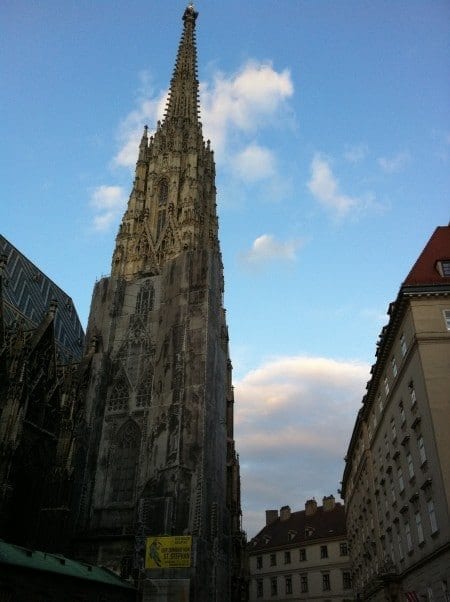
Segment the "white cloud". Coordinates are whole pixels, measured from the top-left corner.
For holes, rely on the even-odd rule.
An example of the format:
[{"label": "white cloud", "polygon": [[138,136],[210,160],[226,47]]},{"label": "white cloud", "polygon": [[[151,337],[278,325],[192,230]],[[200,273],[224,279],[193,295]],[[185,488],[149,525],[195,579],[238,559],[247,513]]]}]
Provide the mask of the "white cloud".
[{"label": "white cloud", "polygon": [[[154,127],[158,120],[162,120],[167,100],[167,90],[161,92],[154,98],[141,99],[138,103],[137,108],[129,113],[121,123],[119,127],[118,136],[120,147],[113,160],[113,165],[123,167],[134,168],[137,158],[138,148],[140,140],[142,136],[144,125],[148,124]],[[149,135],[153,134],[155,130],[149,130]]]},{"label": "white cloud", "polygon": [[[236,132],[253,132],[258,128],[270,122],[276,115],[279,119],[283,102],[293,94],[293,84],[288,70],[277,72],[270,63],[260,63],[256,61],[249,61],[236,73],[229,75],[219,72],[214,75],[212,83],[201,81],[200,88],[202,121],[205,140],[209,138],[219,159],[224,158],[230,138]],[[134,167],[136,160],[139,141],[145,124],[153,127],[158,119],[162,120],[167,100],[167,89],[156,94],[150,87],[147,74],[141,74],[143,89],[136,108],[127,115],[120,125],[118,135],[120,147],[112,162],[117,166]]]},{"label": "white cloud", "polygon": [[94,189],[91,196],[91,205],[97,213],[94,217],[93,224],[95,230],[100,231],[106,230],[124,210],[126,199],[126,194],[123,188],[119,186],[113,186],[103,185]]},{"label": "white cloud", "polygon": [[228,76],[221,72],[215,74],[212,85],[203,81],[201,85],[201,111],[205,137],[211,140],[214,148],[219,156],[225,151],[231,135],[236,131],[241,132],[253,132],[258,128],[272,122],[275,118],[280,118],[284,102],[293,95],[293,85],[289,70],[277,72],[270,63],[263,63],[255,61],[248,61],[238,72]]},{"label": "white cloud", "polygon": [[384,325],[387,321],[387,317],[386,313],[381,311],[377,309],[369,308],[364,308],[359,311],[361,317],[366,318],[380,325]]},{"label": "white cloud", "polygon": [[369,375],[369,366],[364,363],[320,357],[294,356],[276,358],[251,371],[235,384],[236,414],[236,436],[241,462],[245,527],[251,536],[264,526],[264,510],[288,504],[294,509],[301,509],[306,498],[314,496],[318,498],[336,492],[344,468],[343,459]]},{"label": "white cloud", "polygon": [[232,160],[233,172],[239,176],[242,181],[253,182],[270,178],[274,176],[276,160],[272,152],[266,148],[255,144],[251,144],[236,155]]},{"label": "white cloud", "polygon": [[365,159],[368,153],[369,149],[367,144],[360,144],[356,145],[351,145],[347,146],[344,153],[344,157],[348,162],[353,163],[358,163]]},{"label": "white cloud", "polygon": [[378,163],[382,170],[388,173],[392,173],[397,172],[403,169],[411,160],[411,156],[409,152],[404,151],[390,157],[381,157],[378,159]]},{"label": "white cloud", "polygon": [[346,195],[341,192],[339,184],[331,169],[329,162],[323,157],[316,152],[311,164],[311,178],[308,183],[309,190],[322,206],[331,211],[338,217],[344,217],[351,211],[356,208],[362,203],[359,198]]},{"label": "white cloud", "polygon": [[278,241],[273,235],[267,234],[263,234],[254,240],[251,248],[247,253],[243,255],[243,259],[248,263],[257,264],[273,260],[285,260],[292,261],[296,259],[296,251],[303,242],[300,240]]},{"label": "white cloud", "polygon": [[[252,184],[265,180],[267,195],[278,198],[286,194],[286,179],[277,178],[276,161],[272,150],[245,139],[250,136],[254,137],[259,129],[279,122],[282,118],[285,102],[294,92],[289,70],[277,71],[267,62],[249,61],[235,73],[228,75],[221,72],[214,74],[212,82],[200,83],[201,104],[204,139],[211,139],[218,161],[229,167],[234,178]],[[134,168],[137,158],[138,148],[144,125],[154,127],[157,121],[163,119],[167,98],[168,90],[154,92],[148,73],[140,73],[140,86],[136,106],[123,120],[117,129],[118,149],[112,161],[114,167]],[[103,208],[94,219],[94,228],[98,230],[107,229],[117,216],[115,210]],[[114,190],[117,186],[102,187],[98,195],[105,194],[106,189]],[[150,130],[149,135],[155,132]]]}]

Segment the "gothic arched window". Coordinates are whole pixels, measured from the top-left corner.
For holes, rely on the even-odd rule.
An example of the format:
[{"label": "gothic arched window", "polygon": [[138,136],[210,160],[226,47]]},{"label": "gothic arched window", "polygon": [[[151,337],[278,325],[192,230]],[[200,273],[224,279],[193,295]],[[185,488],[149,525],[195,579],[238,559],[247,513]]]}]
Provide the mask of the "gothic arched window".
[{"label": "gothic arched window", "polygon": [[165,210],[161,210],[158,212],[157,231],[157,237],[159,237],[164,227],[165,223]]},{"label": "gothic arched window", "polygon": [[132,500],[136,475],[139,454],[140,438],[140,430],[137,424],[133,420],[128,420],[117,433],[116,445],[112,460],[111,489],[111,500],[114,502],[126,502]]},{"label": "gothic arched window", "polygon": [[129,389],[127,380],[125,376],[122,371],[117,378],[114,383],[111,392],[108,405],[108,410],[115,411],[124,410],[128,408]]},{"label": "gothic arched window", "polygon": [[162,179],[159,183],[158,198],[159,205],[163,205],[167,203],[168,197],[168,183],[166,179]]},{"label": "gothic arched window", "polygon": [[139,386],[136,399],[136,407],[142,407],[149,406],[151,401],[151,397],[153,378],[153,369],[150,367],[147,372],[144,376]]},{"label": "gothic arched window", "polygon": [[135,312],[141,315],[146,314],[154,309],[154,288],[150,280],[146,280],[141,286],[137,297],[136,302]]}]

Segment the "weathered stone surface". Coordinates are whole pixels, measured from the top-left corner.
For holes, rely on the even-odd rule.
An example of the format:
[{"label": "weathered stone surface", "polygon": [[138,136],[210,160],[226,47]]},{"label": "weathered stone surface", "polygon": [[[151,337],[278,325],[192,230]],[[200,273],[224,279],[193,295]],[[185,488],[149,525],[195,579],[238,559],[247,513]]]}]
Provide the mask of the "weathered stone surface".
[{"label": "weathered stone surface", "polygon": [[[223,270],[219,245],[215,196],[213,152],[203,140],[198,114],[198,84],[196,72],[195,27],[196,12],[189,6],[184,15],[184,28],[174,72],[165,120],[149,141],[146,127],[140,145],[133,188],[116,240],[111,275],[95,284],[87,335],[91,358],[87,383],[80,402],[84,408],[89,436],[83,450],[86,460],[78,546],[79,555],[117,570],[131,567],[150,587],[148,579],[157,579],[159,599],[165,599],[163,580],[190,580],[191,600],[230,600],[239,570],[243,539],[240,524],[239,468],[233,440],[233,396],[225,312],[222,306]],[[143,569],[143,546],[146,535],[194,535],[195,561],[191,569],[172,570],[170,575],[160,569],[146,575]]]}]

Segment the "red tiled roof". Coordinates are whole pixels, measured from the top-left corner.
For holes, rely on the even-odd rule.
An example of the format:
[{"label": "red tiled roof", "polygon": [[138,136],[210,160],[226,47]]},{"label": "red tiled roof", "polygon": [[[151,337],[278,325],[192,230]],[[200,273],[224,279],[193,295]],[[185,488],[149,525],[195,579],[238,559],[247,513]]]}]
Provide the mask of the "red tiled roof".
[{"label": "red tiled roof", "polygon": [[442,277],[437,268],[437,261],[444,260],[450,261],[450,226],[441,226],[436,229],[403,283],[403,286],[432,285],[439,284],[450,284],[450,277]]},{"label": "red tiled roof", "polygon": [[[319,539],[326,540],[333,539],[336,537],[346,537],[345,516],[345,512],[344,507],[341,503],[337,502],[332,510],[324,511],[322,507],[318,507],[316,511],[313,515],[305,516],[305,510],[296,512],[292,512],[290,518],[283,520],[279,518],[272,523],[264,527],[250,542],[248,548],[250,553],[267,549],[299,545],[304,545],[315,541]],[[312,528],[311,536],[306,534],[308,528]],[[290,539],[289,532],[295,535]]]}]

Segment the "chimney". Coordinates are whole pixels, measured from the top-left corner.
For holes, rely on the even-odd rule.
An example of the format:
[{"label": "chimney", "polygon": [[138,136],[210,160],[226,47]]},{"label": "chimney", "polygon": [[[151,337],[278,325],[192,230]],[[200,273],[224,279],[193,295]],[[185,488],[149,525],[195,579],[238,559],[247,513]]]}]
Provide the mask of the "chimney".
[{"label": "chimney", "polygon": [[310,516],[314,515],[317,509],[317,503],[315,499],[311,499],[306,501],[305,506],[305,514],[306,516]]},{"label": "chimney", "polygon": [[335,506],[335,499],[333,495],[329,495],[331,496],[324,496],[323,499],[323,511],[325,512],[333,510]]},{"label": "chimney", "polygon": [[278,518],[278,510],[266,510],[266,526],[267,526],[275,522]]},{"label": "chimney", "polygon": [[287,520],[290,518],[291,514],[291,510],[289,506],[287,505],[280,508],[280,520],[283,521]]}]

